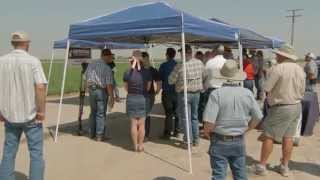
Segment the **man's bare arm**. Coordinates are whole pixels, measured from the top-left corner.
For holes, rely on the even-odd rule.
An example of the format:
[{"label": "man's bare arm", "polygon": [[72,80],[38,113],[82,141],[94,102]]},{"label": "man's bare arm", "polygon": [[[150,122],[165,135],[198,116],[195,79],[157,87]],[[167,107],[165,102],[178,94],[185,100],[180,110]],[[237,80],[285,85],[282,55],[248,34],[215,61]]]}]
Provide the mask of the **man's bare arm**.
[{"label": "man's bare arm", "polygon": [[46,91],[47,87],[46,84],[36,84],[35,87],[36,103],[37,112],[36,116],[36,120],[43,121],[45,120],[46,102]]},{"label": "man's bare arm", "polygon": [[256,120],[252,119],[249,123],[248,128],[245,133],[247,133],[258,126],[261,121]]},{"label": "man's bare arm", "polygon": [[112,84],[108,84],[106,88],[107,93],[109,96],[109,105],[112,109],[114,105],[114,89]]},{"label": "man's bare arm", "polygon": [[208,122],[204,122],[204,136],[206,139],[210,139],[210,136],[213,131],[215,127],[215,124]]},{"label": "man's bare arm", "polygon": [[0,122],[4,122],[5,120],[5,119],[2,115],[0,111]]}]

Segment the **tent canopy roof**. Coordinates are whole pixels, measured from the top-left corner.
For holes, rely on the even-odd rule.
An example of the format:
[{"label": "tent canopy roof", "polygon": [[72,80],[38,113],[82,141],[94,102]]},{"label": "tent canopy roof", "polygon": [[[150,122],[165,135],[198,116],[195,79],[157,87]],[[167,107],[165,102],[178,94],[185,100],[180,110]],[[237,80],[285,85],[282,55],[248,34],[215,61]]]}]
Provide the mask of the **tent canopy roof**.
[{"label": "tent canopy roof", "polygon": [[199,18],[178,10],[163,2],[157,2],[153,3],[148,3],[132,7],[109,14],[93,18],[74,24],[70,25],[69,38],[72,39],[79,39],[100,42],[119,42],[142,43],[174,43],[181,42],[181,32],[185,32],[186,36],[186,42],[200,42],[204,41],[217,42],[235,42],[238,38],[238,30],[228,25],[221,23]]},{"label": "tent canopy roof", "polygon": [[245,28],[237,27],[230,24],[219,19],[215,18],[211,18],[212,21],[217,22],[231,26],[238,29],[240,34],[240,41],[245,48],[255,48],[259,49],[272,48],[278,48],[285,42],[281,40],[274,38],[264,36],[252,30]]},{"label": "tent canopy roof", "polygon": [[[75,48],[81,48],[100,49],[106,48],[111,49],[142,49],[146,47],[145,45],[141,44],[122,43],[118,43],[110,42],[104,43],[91,41],[81,40],[74,40],[70,39],[70,47]],[[64,40],[54,41],[53,49],[66,49],[68,39],[62,39]]]}]

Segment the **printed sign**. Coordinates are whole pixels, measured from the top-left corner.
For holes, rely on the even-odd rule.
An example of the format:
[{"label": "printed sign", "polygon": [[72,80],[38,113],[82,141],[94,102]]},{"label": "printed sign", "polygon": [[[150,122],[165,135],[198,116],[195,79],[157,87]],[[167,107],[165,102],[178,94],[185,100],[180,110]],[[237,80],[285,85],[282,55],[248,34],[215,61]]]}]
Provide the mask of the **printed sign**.
[{"label": "printed sign", "polygon": [[90,59],[91,57],[91,49],[87,48],[71,48],[69,52],[69,59]]}]

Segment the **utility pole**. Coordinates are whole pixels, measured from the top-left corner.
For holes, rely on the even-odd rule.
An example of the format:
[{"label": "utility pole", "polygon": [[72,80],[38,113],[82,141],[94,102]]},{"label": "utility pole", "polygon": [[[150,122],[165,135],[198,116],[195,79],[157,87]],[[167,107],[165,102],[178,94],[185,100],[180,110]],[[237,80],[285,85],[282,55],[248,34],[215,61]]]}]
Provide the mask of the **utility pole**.
[{"label": "utility pole", "polygon": [[301,11],[303,11],[303,9],[290,9],[292,10],[288,10],[286,11],[293,13],[290,15],[285,17],[290,18],[292,19],[291,32],[291,44],[293,47],[294,41],[294,36],[295,24],[295,20],[297,17],[301,17],[302,15],[297,14],[296,12]]}]

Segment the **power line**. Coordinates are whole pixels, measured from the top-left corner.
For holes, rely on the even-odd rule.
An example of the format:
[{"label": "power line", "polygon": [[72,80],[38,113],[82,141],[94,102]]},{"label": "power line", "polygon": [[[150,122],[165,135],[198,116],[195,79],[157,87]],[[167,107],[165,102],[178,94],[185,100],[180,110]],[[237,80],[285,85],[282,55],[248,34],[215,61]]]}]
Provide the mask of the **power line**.
[{"label": "power line", "polygon": [[303,11],[303,9],[291,9],[286,11],[293,13],[292,14],[285,17],[290,18],[292,19],[291,32],[291,44],[293,47],[294,41],[294,36],[295,26],[295,22],[297,17],[302,17],[302,15],[301,14],[297,14],[296,12]]}]

